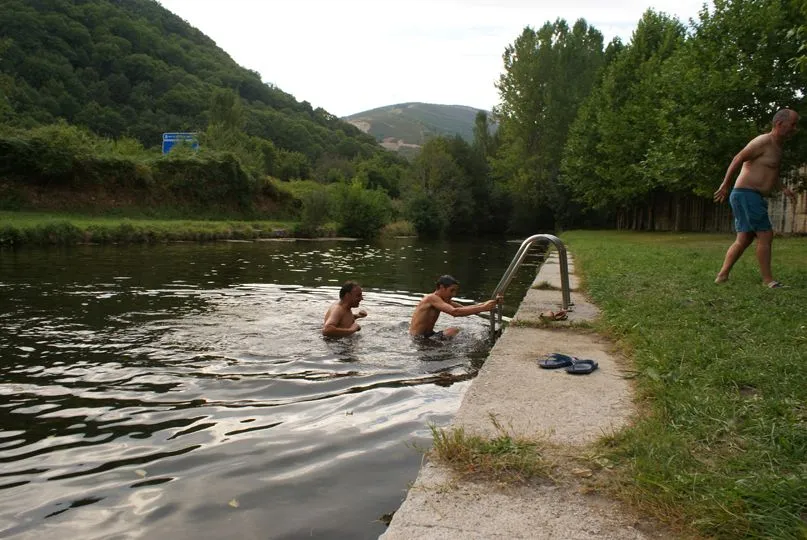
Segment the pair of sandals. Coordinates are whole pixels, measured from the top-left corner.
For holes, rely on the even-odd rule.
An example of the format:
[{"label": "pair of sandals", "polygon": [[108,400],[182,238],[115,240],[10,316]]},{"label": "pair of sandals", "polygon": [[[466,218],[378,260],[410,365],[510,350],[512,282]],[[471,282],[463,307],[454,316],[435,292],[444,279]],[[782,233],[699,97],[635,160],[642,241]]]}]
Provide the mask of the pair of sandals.
[{"label": "pair of sandals", "polygon": [[539,363],[540,367],[546,369],[552,369],[565,368],[566,373],[579,375],[590,374],[598,368],[597,362],[589,359],[581,359],[560,353],[549,353]]}]

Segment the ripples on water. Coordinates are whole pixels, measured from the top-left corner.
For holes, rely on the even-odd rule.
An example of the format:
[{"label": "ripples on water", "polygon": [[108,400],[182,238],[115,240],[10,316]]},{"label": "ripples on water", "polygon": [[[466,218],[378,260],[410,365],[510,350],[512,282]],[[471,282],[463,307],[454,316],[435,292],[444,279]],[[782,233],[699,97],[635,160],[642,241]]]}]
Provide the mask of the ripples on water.
[{"label": "ripples on water", "polygon": [[[365,286],[363,330],[351,339],[327,340],[318,333],[326,307],[338,297],[337,281],[328,276],[356,272],[355,259],[331,250],[300,252],[272,252],[258,274],[271,274],[278,265],[287,268],[282,281],[309,282],[310,286],[255,282],[256,273],[221,279],[222,270],[255,268],[247,257],[220,256],[228,263],[182,263],[169,257],[151,264],[180,279],[149,279],[118,261],[103,263],[105,269],[78,279],[59,279],[59,267],[21,270],[20,261],[0,267],[0,350],[0,536],[92,538],[127,537],[281,538],[285,537],[372,538],[385,528],[374,519],[397,508],[408,484],[416,475],[421,458],[411,444],[427,444],[428,422],[445,423],[458,406],[465,387],[488,353],[486,320],[478,317],[463,318],[461,338],[449,343],[416,343],[407,336],[408,318],[422,293]],[[93,252],[59,259],[62,270],[73,264],[92,268]],[[401,257],[395,250],[367,249],[362,261]],[[295,281],[287,276],[298,271],[308,276]],[[121,251],[124,256],[138,258],[140,252]]]}]

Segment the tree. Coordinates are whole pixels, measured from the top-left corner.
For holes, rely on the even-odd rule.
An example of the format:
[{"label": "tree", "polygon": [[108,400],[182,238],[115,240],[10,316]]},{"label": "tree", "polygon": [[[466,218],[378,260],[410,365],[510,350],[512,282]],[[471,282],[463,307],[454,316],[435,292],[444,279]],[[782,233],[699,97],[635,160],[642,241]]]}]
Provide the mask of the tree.
[{"label": "tree", "polygon": [[663,97],[659,74],[665,62],[684,43],[685,29],[676,19],[648,10],[639,22],[629,45],[619,50],[604,72],[601,80],[580,109],[564,151],[563,168],[563,181],[576,198],[594,207],[625,207],[635,204],[649,195],[656,186],[644,172],[641,165],[645,161],[651,142],[658,138],[661,131],[659,105]]},{"label": "tree", "polygon": [[505,70],[497,85],[501,101],[494,111],[498,121],[501,144],[490,164],[495,179],[506,184],[513,198],[512,230],[520,232],[533,232],[537,229],[555,228],[555,217],[563,214],[565,204],[558,181],[562,151],[572,122],[581,103],[589,93],[598,76],[604,60],[602,35],[583,20],[578,20],[571,29],[564,20],[560,19],[553,23],[547,23],[537,31],[528,27],[504,53]]},{"label": "tree", "polygon": [[224,129],[232,131],[239,131],[243,129],[245,121],[244,114],[240,98],[233,91],[226,89],[216,89],[213,94],[209,115],[209,125],[214,126],[219,126]]}]

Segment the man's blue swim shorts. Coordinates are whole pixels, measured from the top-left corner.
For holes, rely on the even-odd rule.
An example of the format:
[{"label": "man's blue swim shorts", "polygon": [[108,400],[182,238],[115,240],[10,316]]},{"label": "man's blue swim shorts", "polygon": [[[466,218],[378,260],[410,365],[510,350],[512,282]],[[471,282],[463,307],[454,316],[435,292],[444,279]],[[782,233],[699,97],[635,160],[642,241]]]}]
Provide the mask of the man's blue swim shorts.
[{"label": "man's blue swim shorts", "polygon": [[734,188],[731,193],[729,199],[735,220],[735,226],[736,232],[762,232],[772,230],[772,225],[768,216],[768,205],[767,201],[760,192],[753,189],[743,188]]}]

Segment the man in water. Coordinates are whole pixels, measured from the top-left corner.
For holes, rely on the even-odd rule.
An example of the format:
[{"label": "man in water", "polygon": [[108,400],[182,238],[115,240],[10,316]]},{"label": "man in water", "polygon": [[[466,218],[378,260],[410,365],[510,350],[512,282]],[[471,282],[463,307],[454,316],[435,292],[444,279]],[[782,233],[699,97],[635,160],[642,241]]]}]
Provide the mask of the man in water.
[{"label": "man in water", "polygon": [[348,281],[341,288],[339,294],[340,300],[330,306],[325,315],[322,331],[323,336],[330,337],[338,337],[349,336],[362,329],[356,322],[356,319],[368,316],[365,310],[360,310],[357,314],[353,314],[352,309],[358,307],[363,298],[362,289],[355,281]]},{"label": "man in water", "polygon": [[459,291],[459,282],[450,275],[443,275],[437,281],[436,290],[423,298],[416,307],[410,323],[409,334],[416,337],[435,337],[440,338],[456,336],[460,328],[450,327],[438,332],[433,331],[441,312],[444,312],[454,317],[462,317],[493,310],[501,300],[501,296],[483,303],[470,306],[463,306],[451,300]]},{"label": "man in water", "polygon": [[794,110],[783,109],[774,114],[771,131],[754,138],[734,157],[719,188],[714,194],[714,201],[722,202],[727,198],[732,179],[741,167],[740,173],[729,199],[735,219],[736,239],[727,251],[723,265],[715,280],[718,284],[728,280],[730,270],[753,240],[757,239],[756,253],[764,285],[774,289],[784,286],[774,279],[771,270],[771,249],[773,233],[767,210],[767,202],[764,197],[768,197],[772,191],[780,189],[795,203],[795,195],[791,190],[782,186],[780,175],[783,142],[796,133],[799,116]]}]

